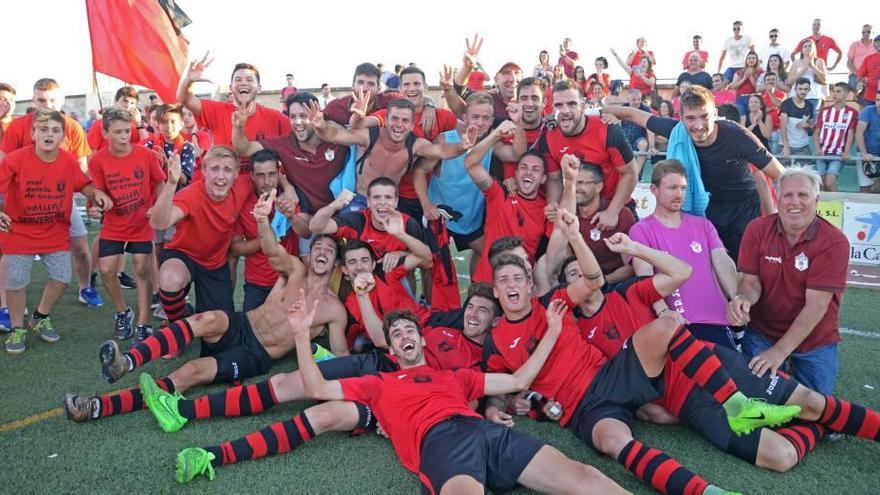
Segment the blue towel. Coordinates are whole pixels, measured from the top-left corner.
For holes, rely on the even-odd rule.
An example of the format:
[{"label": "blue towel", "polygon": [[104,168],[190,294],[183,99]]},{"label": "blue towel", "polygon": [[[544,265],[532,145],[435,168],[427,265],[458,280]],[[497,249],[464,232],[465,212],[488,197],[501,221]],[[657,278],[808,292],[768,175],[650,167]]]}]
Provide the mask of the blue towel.
[{"label": "blue towel", "polygon": [[710,198],[710,194],[705,188],[701,176],[699,159],[693,141],[683,123],[679,122],[674,128],[670,135],[666,154],[668,159],[675,159],[681,162],[686,171],[687,187],[684,200],[683,209],[686,213],[704,217]]},{"label": "blue towel", "polygon": [[270,223],[272,229],[278,239],[280,239],[284,237],[290,227],[290,223],[288,218],[278,210],[276,209]]}]

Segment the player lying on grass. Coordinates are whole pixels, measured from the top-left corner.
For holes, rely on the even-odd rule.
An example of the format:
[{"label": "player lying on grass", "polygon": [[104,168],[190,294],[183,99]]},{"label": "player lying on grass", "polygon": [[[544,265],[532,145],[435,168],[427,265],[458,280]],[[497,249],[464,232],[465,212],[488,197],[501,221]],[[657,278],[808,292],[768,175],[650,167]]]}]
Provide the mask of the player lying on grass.
[{"label": "player lying on grass", "polygon": [[[334,401],[346,400],[363,402],[373,410],[390,439],[404,467],[418,475],[427,493],[484,493],[486,489],[509,490],[520,484],[528,488],[545,492],[624,493],[622,489],[596,469],[571,460],[554,448],[533,438],[485,420],[472,410],[468,403],[488,394],[526,389],[552,350],[561,329],[561,317],[568,310],[561,301],[554,301],[548,313],[547,332],[529,360],[513,374],[485,374],[469,369],[455,371],[434,369],[426,364],[418,321],[410,313],[392,313],[386,316],[383,327],[392,353],[398,360],[400,371],[332,381],[325,380],[309,351],[300,349],[297,353],[307,395],[315,399]],[[213,478],[213,466],[230,453],[215,447],[211,450],[187,449],[178,454],[177,475],[179,481],[187,481],[201,472]],[[298,347],[307,344],[315,306],[308,310],[302,297],[290,310],[290,323],[296,335]],[[301,414],[286,428],[277,430],[289,444],[308,436],[313,432],[306,416]]]},{"label": "player lying on grass", "polygon": [[[313,238],[307,268],[296,256],[290,255],[280,246],[267,221],[274,194],[263,195],[253,211],[258,222],[261,247],[280,276],[263,305],[247,313],[237,312],[211,311],[174,321],[143,341],[136,343],[123,354],[114,340],[103,343],[99,352],[104,379],[112,383],[131,371],[164,354],[182,349],[196,337],[202,337],[201,357],[191,360],[167,376],[158,380],[159,386],[170,391],[182,391],[194,386],[217,382],[231,382],[266,373],[272,360],[281,358],[293,349],[295,342],[285,319],[290,299],[304,289],[310,300],[321,301],[312,336],[321,332],[325,325],[329,325],[330,333],[342,333],[346,323],[344,308],[328,285],[337,257],[337,244],[331,237],[318,235]],[[137,387],[115,394],[86,398],[71,394],[65,395],[64,406],[70,419],[81,421],[138,410],[144,407],[141,390]]]}]

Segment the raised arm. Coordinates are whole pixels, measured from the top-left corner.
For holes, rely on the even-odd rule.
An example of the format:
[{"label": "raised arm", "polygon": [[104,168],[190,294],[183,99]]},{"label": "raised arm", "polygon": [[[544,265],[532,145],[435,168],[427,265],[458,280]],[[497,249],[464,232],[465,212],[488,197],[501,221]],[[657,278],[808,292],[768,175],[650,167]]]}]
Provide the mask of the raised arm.
[{"label": "raised arm", "polygon": [[300,290],[300,299],[288,310],[288,321],[295,336],[296,350],[300,374],[303,381],[305,395],[316,400],[344,400],[344,396],[341,384],[338,380],[329,381],[325,380],[312,355],[310,336],[310,328],[313,322],[318,302],[317,300],[310,304],[306,303],[304,291]]},{"label": "raised arm", "polygon": [[258,237],[260,248],[267,257],[273,269],[277,271],[287,278],[305,272],[304,266],[295,256],[291,256],[279,243],[269,221],[269,216],[272,211],[276,194],[275,190],[261,195],[253,210],[252,214],[257,221],[258,231]]},{"label": "raised arm", "polygon": [[626,72],[629,75],[631,75],[633,71],[632,67],[623,60],[613,48],[609,50],[613,56],[619,64]]},{"label": "raised arm", "polygon": [[163,230],[175,224],[184,217],[183,211],[179,208],[173,205],[173,197],[175,193],[178,182],[182,173],[181,169],[180,156],[176,154],[169,158],[165,157],[164,153],[160,153],[160,159],[164,162],[167,173],[167,179],[161,192],[148,214],[151,228],[158,230]]},{"label": "raised arm", "polygon": [[653,283],[658,293],[662,296],[668,296],[684,284],[690,277],[692,273],[692,267],[685,262],[669,254],[652,248],[631,239],[624,233],[617,233],[604,240],[610,251],[639,258],[655,268],[656,272],[653,278]]},{"label": "raised arm", "polygon": [[446,101],[449,108],[457,118],[462,118],[465,112],[466,103],[459,93],[455,90],[454,81],[454,70],[445,64],[443,70],[440,74],[440,78],[439,82],[442,92],[443,97]]},{"label": "raised arm", "polygon": [[575,304],[579,304],[587,300],[595,291],[600,290],[604,284],[604,278],[599,264],[594,254],[587,245],[580,233],[578,217],[565,209],[559,209],[557,213],[557,226],[563,233],[577,261],[583,277],[573,283],[569,284],[567,288],[569,298]]},{"label": "raised arm", "polygon": [[323,113],[317,103],[313,102],[309,105],[309,117],[317,134],[322,141],[343,145],[350,145],[367,146],[369,143],[369,138],[368,131],[363,129],[353,131],[345,129],[334,122],[327,122],[324,118]]},{"label": "raised arm", "polygon": [[314,233],[334,235],[338,230],[338,225],[332,218],[337,212],[349,204],[355,197],[354,193],[344,188],[335,200],[317,211],[311,219],[309,223],[309,229]]},{"label": "raised arm", "polygon": [[355,293],[362,320],[361,322],[366,330],[368,335],[374,346],[381,348],[387,348],[388,346],[384,334],[382,320],[377,313],[373,305],[369,295],[376,285],[374,277],[371,273],[366,272],[357,275],[352,283],[352,288]]},{"label": "raised arm", "polygon": [[376,218],[377,221],[384,230],[402,242],[411,254],[421,259],[423,264],[427,263],[426,269],[431,267],[432,254],[430,248],[424,243],[406,232],[406,226],[401,213],[393,210],[385,220]]},{"label": "raised arm", "polygon": [[[512,133],[516,125],[509,121],[504,121],[497,128],[493,130],[482,140],[474,146],[465,158],[465,166],[468,173],[474,182],[481,191],[488,189],[492,184],[493,180],[488,172],[482,167],[482,161],[490,149],[492,149],[496,143],[500,141],[504,135]],[[469,140],[475,139],[476,135],[476,128],[471,127],[467,129],[466,134]]]},{"label": "raised arm", "polygon": [[201,114],[201,102],[194,94],[191,89],[192,85],[197,82],[212,82],[208,79],[204,78],[203,73],[210,65],[214,60],[208,51],[199,61],[194,61],[189,64],[188,69],[180,81],[177,92],[177,100],[196,115]]},{"label": "raised arm", "polygon": [[649,113],[636,108],[616,105],[611,105],[602,109],[602,114],[609,114],[621,120],[628,121],[647,129],[648,121],[652,115]]},{"label": "raised arm", "polygon": [[256,109],[256,103],[252,101],[242,107],[236,106],[236,110],[233,114],[232,119],[232,142],[235,152],[240,156],[249,157],[255,153],[263,149],[263,147],[258,141],[251,141],[246,137],[245,130],[245,125],[249,116],[253,115]]}]

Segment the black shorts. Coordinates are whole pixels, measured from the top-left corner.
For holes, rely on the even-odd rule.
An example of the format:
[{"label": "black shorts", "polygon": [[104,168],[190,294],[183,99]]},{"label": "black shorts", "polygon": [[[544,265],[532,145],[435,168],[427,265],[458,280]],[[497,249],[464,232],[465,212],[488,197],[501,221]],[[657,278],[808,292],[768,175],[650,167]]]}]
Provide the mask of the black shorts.
[{"label": "black shorts", "polygon": [[420,202],[417,198],[410,198],[398,197],[398,204],[397,208],[400,212],[408,215],[417,221],[421,224],[424,212]]},{"label": "black shorts", "polygon": [[700,340],[714,343],[732,350],[736,350],[736,345],[734,339],[734,335],[731,327],[724,325],[700,324],[689,323],[687,326],[688,329],[694,337]]},{"label": "black shorts", "polygon": [[423,493],[439,493],[443,485],[454,476],[463,475],[471,476],[495,493],[514,489],[521,474],[545,443],[533,437],[504,426],[479,418],[460,416],[454,416],[434,425],[423,437],[420,448],[420,467]]},{"label": "black shorts", "polygon": [[261,286],[245,282],[244,285],[244,297],[242,311],[247,312],[262,306],[274,286]]},{"label": "black shorts", "polygon": [[737,262],[739,249],[745,229],[749,222],[760,216],[760,200],[756,191],[751,191],[735,201],[726,202],[710,200],[706,213],[706,218],[716,227],[719,237],[733,260]]},{"label": "black shorts", "polygon": [[365,353],[339,357],[317,363],[318,367],[322,374],[325,380],[336,380],[346,378],[358,377],[366,375],[375,375],[381,372],[391,372],[398,371],[399,367],[387,354],[376,351],[371,351]]},{"label": "black shorts", "polygon": [[99,239],[98,244],[98,257],[100,258],[118,255],[122,254],[126,252],[134,254],[149,254],[153,252],[153,245],[152,241],[136,242],[117,241],[111,240]]},{"label": "black shorts", "polygon": [[[195,312],[202,312],[213,310],[222,310],[228,313],[234,312],[233,299],[233,287],[228,263],[223,263],[223,265],[215,269],[209,269],[199,264],[183,252],[171,249],[162,249],[160,265],[170,259],[179,259],[185,264],[190,274],[191,280],[195,285],[196,295]],[[189,290],[188,286],[185,291]]]},{"label": "black shorts", "polygon": [[608,418],[616,419],[631,427],[635,410],[643,404],[656,400],[662,396],[662,380],[657,384],[646,375],[633,347],[632,340],[628,339],[622,350],[599,370],[574,413],[569,426],[575,435],[594,448],[592,432],[595,426],[600,420]]},{"label": "black shorts", "polygon": [[[679,416],[683,423],[721,450],[752,464],[756,462],[760,436],[760,428],[742,437],[736,436],[728,426],[725,411],[713,396],[698,386],[694,386],[682,406]],[[734,381],[741,392],[749,397],[766,400],[770,404],[781,405],[786,403],[796,388],[797,382],[781,375],[771,379],[769,374],[759,378],[750,372],[745,356],[727,347],[716,346],[714,350],[723,367]]]},{"label": "black shorts", "polygon": [[484,224],[482,224],[474,231],[467,234],[459,234],[450,230],[449,231],[450,235],[454,242],[457,250],[461,251],[469,249],[469,244],[475,240],[478,239],[484,235]]},{"label": "black shorts", "polygon": [[246,313],[240,312],[226,312],[229,321],[227,329],[219,341],[211,343],[202,339],[201,350],[201,357],[214,357],[217,363],[217,372],[214,382],[234,382],[267,373],[271,364],[271,359],[265,349],[256,336]]}]

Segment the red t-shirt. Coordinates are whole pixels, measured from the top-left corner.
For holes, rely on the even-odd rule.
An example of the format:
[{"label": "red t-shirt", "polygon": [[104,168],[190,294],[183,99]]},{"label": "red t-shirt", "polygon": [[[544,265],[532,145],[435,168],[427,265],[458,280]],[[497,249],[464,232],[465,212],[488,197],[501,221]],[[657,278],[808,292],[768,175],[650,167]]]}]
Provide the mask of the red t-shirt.
[{"label": "red t-shirt", "polygon": [[[277,281],[279,274],[271,265],[265,253],[261,249],[251,255],[245,256],[244,275],[244,280],[251,284],[263,287],[271,287]],[[258,239],[258,223],[251,213],[258,200],[257,194],[252,194],[244,203],[241,214],[238,218],[235,229],[235,236],[243,236],[245,240]],[[291,229],[280,241],[281,245],[289,254],[298,255],[298,237]],[[270,215],[270,222],[275,213],[274,210]]]},{"label": "red t-shirt", "polygon": [[849,244],[846,237],[839,229],[820,217],[816,218],[808,228],[802,239],[794,245],[790,245],[784,232],[777,213],[753,220],[746,228],[741,244],[738,266],[741,272],[757,276],[762,288],[760,300],[750,308],[750,326],[773,341],[780,339],[788,330],[804,306],[807,289],[832,292],[832,298],[823,317],[812,331],[794,351],[804,352],[839,341],[839,317],[840,301],[846,285],[849,256]]},{"label": "red t-shirt", "polygon": [[[775,105],[766,91],[760,94],[765,105],[767,114],[771,117],[773,128],[775,130],[779,129],[780,123],[780,109],[778,105]],[[780,90],[773,90],[774,95],[780,102],[780,103],[786,99],[786,93]]]},{"label": "red t-shirt", "polygon": [[708,59],[708,52],[703,50],[688,50],[684,55],[682,61],[682,68],[687,69],[689,64],[688,64],[691,53],[696,53],[699,55],[704,67]]},{"label": "red t-shirt", "polygon": [[[232,116],[236,109],[235,105],[230,101],[223,102],[201,99],[201,112],[198,116],[198,121],[213,133],[214,145],[232,146]],[[278,136],[285,136],[291,132],[289,119],[279,111],[257,104],[254,114],[248,118],[245,124],[245,134],[248,140],[257,141]],[[250,171],[250,161],[248,157],[240,157],[240,161],[243,170]]]},{"label": "red t-shirt", "polygon": [[816,56],[827,63],[829,51],[832,49],[842,52],[834,39],[826,35],[822,35],[817,39],[811,35],[801,40],[796,47],[793,53],[800,53],[800,52],[805,41],[809,40],[813,41],[816,48]]},{"label": "red t-shirt", "polygon": [[[103,134],[103,121],[97,121],[92,126],[87,133],[87,143],[93,152],[101,150],[109,146],[109,143]],[[138,129],[133,122],[131,125],[131,131],[130,144],[138,144],[140,141]]]},{"label": "red t-shirt", "polygon": [[[527,142],[527,148],[529,151],[534,148],[546,130],[546,129],[542,122],[540,126],[534,129],[525,129],[525,131]],[[515,172],[519,162],[503,162],[503,172],[504,180],[515,176]],[[512,144],[513,140],[513,136],[506,136],[501,139],[506,144]],[[543,190],[543,185],[541,189]]]},{"label": "red t-shirt", "polygon": [[155,153],[143,146],[133,145],[130,153],[124,157],[115,157],[107,147],[93,154],[89,161],[89,171],[95,187],[107,193],[114,203],[113,208],[105,213],[99,237],[104,240],[128,242],[150,242],[153,238],[153,231],[149,224],[147,212],[154,204],[156,187],[167,179],[166,174],[162,170],[159,160]]},{"label": "red t-shirt", "polygon": [[424,353],[425,359],[429,366],[438,369],[456,370],[466,368],[473,368],[478,370],[482,358],[483,346],[466,337],[462,331],[458,329],[443,327],[429,327],[422,330],[422,335],[425,340]]},{"label": "red t-shirt", "polygon": [[486,199],[486,220],[484,226],[484,248],[481,253],[481,257],[472,278],[476,282],[492,282],[492,269],[489,262],[489,248],[496,239],[506,236],[519,236],[523,241],[523,246],[530,257],[534,260],[542,240],[545,236],[549,237],[553,227],[543,214],[547,203],[545,199],[539,196],[533,199],[527,199],[516,194],[507,196],[498,181],[493,181],[491,186],[483,192]]},{"label": "red t-shirt", "polygon": [[875,101],[878,89],[878,81],[880,81],[880,52],[866,56],[861,66],[858,69],[857,76],[860,78],[867,78],[864,94],[864,98],[869,101]]},{"label": "red t-shirt", "polygon": [[[419,474],[421,442],[431,427],[456,415],[483,419],[469,407],[469,402],[479,399],[484,395],[485,377],[482,373],[468,369],[438,371],[426,365],[392,372],[340,380],[345,399],[365,403],[371,408],[382,427],[389,437],[402,465],[412,472]],[[420,474],[421,481],[429,483],[426,477]]]},{"label": "red t-shirt", "polygon": [[[32,145],[33,141],[31,136],[33,120],[33,112],[13,120],[6,129],[0,149],[3,153],[8,154],[17,149]],[[91,152],[87,142],[85,133],[77,121],[65,115],[64,120],[64,139],[60,148],[73,154],[78,158],[88,157]]]},{"label": "red t-shirt", "polygon": [[[630,76],[629,89],[638,89],[642,95],[650,94],[652,90],[652,86],[645,82],[638,76],[634,70]],[[654,71],[650,71],[644,75],[649,78],[655,77]]]},{"label": "red t-shirt", "polygon": [[[735,91],[738,96],[743,95],[748,95],[756,93],[756,88],[747,77],[742,84]],[[736,73],[736,77],[741,77],[744,72],[744,69],[739,69]],[[754,74],[756,78],[765,71],[761,70],[763,69],[758,68],[755,74]]]},{"label": "red t-shirt", "polygon": [[[446,109],[437,108],[435,122],[430,134],[426,134],[421,126],[421,120],[422,112],[417,112],[414,117],[413,134],[420,138],[424,138],[430,140],[434,140],[439,134],[456,128],[457,120],[454,114],[450,111]],[[403,198],[414,199],[418,199],[413,182],[414,172],[412,167],[407,170],[398,183],[398,195]],[[379,126],[384,128],[387,116],[387,109],[382,109],[370,115],[376,117],[380,122]]]},{"label": "red t-shirt", "polygon": [[[377,258],[382,258],[387,252],[402,251],[408,251],[406,245],[397,238],[385,231],[379,230],[373,226],[371,210],[367,209],[361,211],[344,213],[333,218],[339,227],[333,238],[359,239],[369,244]],[[406,233],[429,246],[425,232],[420,223],[407,215],[402,213]]]},{"label": "red t-shirt", "polygon": [[[334,99],[327,104],[323,111],[325,119],[330,120],[344,127],[348,127],[350,122],[351,114],[352,96],[350,95],[345,97]],[[376,95],[374,100],[374,104],[371,110],[375,111],[387,108],[387,104],[391,101],[400,97],[399,93],[395,92],[384,92]]]},{"label": "red t-shirt", "polygon": [[569,61],[567,58],[560,56],[557,63],[563,65],[565,75],[570,78],[574,76],[574,69],[579,60],[578,61],[579,56],[577,52],[573,51],[566,52],[566,56],[574,61],[574,62]]},{"label": "red t-shirt", "polygon": [[584,129],[578,134],[570,136],[564,135],[559,127],[549,131],[545,135],[543,142],[542,149],[547,159],[547,173],[560,171],[560,162],[564,154],[573,154],[582,160],[599,165],[602,169],[605,179],[602,194],[605,199],[610,201],[614,196],[620,176],[619,168],[631,162],[634,158],[632,148],[620,126],[616,125],[610,126],[602,123],[600,117],[586,117],[586,123]]},{"label": "red t-shirt", "polygon": [[285,136],[279,136],[259,141],[263,147],[274,151],[279,154],[284,172],[289,181],[301,191],[305,197],[300,199],[304,211],[311,214],[335,200],[328,184],[339,174],[348,159],[349,147],[325,142],[320,142],[314,154],[300,147],[293,133]]},{"label": "red t-shirt", "polygon": [[[614,229],[607,231],[600,230],[590,223],[590,218],[579,218],[579,229],[583,238],[594,254],[600,266],[602,273],[606,275],[611,273],[624,265],[621,255],[610,250],[603,240],[619,232],[628,234],[630,229],[635,223],[635,219],[632,212],[629,208],[625,207],[620,210],[618,217],[618,224]],[[597,213],[601,212],[607,209],[608,205],[604,198],[600,198],[601,204]]]},{"label": "red t-shirt", "polygon": [[606,293],[604,304],[594,315],[587,317],[583,316],[579,307],[574,309],[574,313],[577,318],[577,324],[583,338],[588,342],[599,349],[611,360],[621,349],[624,342],[642,327],[655,319],[650,306],[663,298],[657,291],[653,281],[653,277],[645,277],[631,284],[622,290],[616,290]]},{"label": "red t-shirt", "polygon": [[61,149],[54,162],[46,163],[37,156],[34,146],[26,146],[8,154],[0,164],[0,193],[4,193],[4,211],[12,220],[11,232],[0,233],[0,247],[4,254],[41,254],[70,250],[69,228],[73,202],[73,193],[81,190],[90,183],[88,177],[83,173],[75,156]]},{"label": "red t-shirt", "polygon": [[[552,352],[532,384],[531,389],[540,393],[545,397],[554,398],[563,405],[563,414],[559,425],[567,426],[594,377],[607,360],[600,350],[583,340],[571,312],[566,311],[562,321],[563,329]],[[561,299],[574,308],[566,289],[562,288],[550,292],[539,298],[532,298],[532,311],[522,319],[513,322],[504,317],[484,341],[483,370],[487,372],[511,373],[519,369],[528,359],[547,330],[546,310],[552,299]]]},{"label": "red t-shirt", "polygon": [[176,223],[176,233],[165,248],[181,251],[198,263],[208,269],[217,269],[227,262],[227,254],[237,220],[246,200],[254,194],[253,184],[250,177],[242,175],[237,178],[227,197],[217,202],[207,195],[205,183],[201,181],[195,182],[177,192],[173,200],[173,205],[181,209],[184,215],[182,219]]}]

